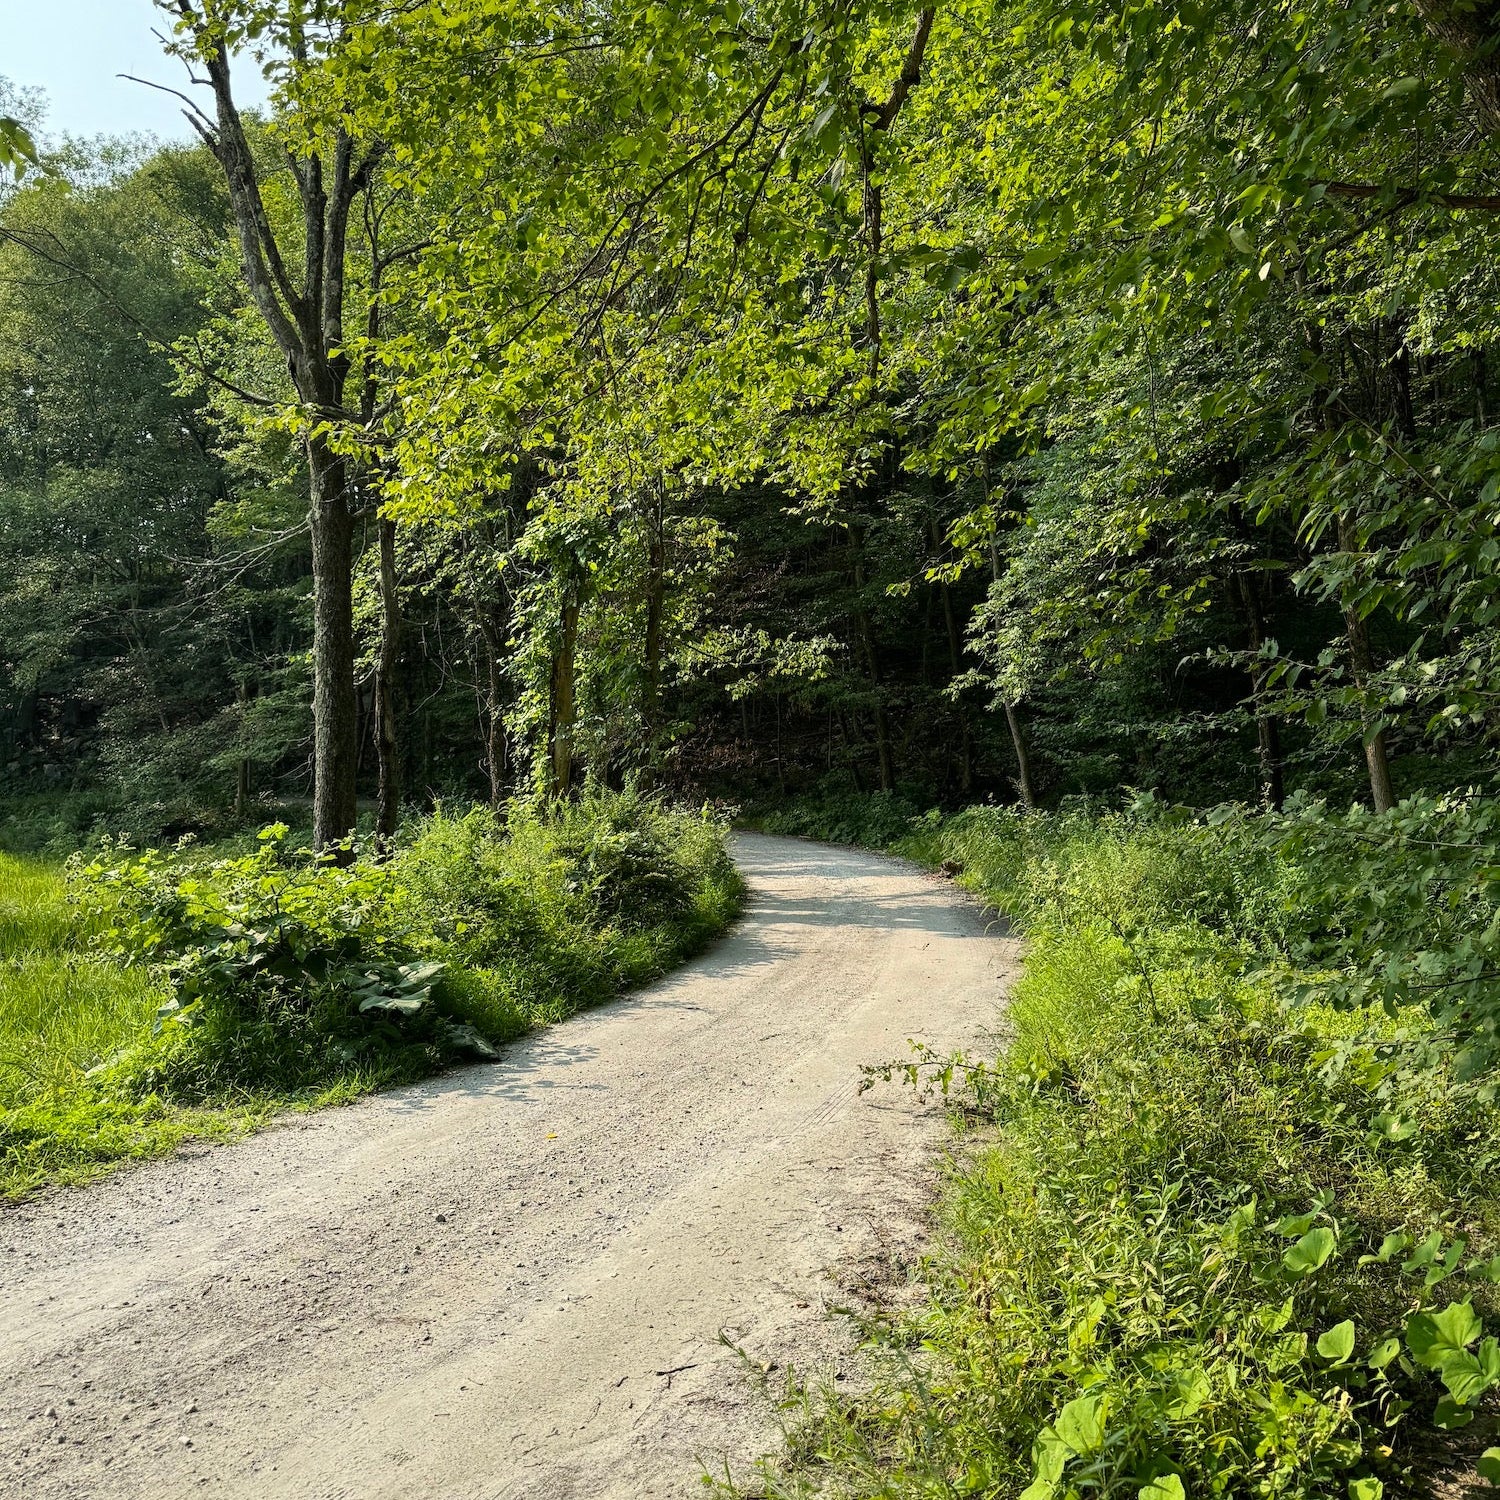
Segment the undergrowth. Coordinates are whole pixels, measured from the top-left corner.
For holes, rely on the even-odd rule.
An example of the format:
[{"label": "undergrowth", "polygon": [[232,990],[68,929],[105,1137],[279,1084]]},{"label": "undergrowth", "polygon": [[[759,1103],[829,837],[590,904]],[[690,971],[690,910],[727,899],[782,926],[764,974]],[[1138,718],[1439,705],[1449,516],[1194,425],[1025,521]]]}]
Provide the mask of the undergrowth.
[{"label": "undergrowth", "polygon": [[494,1057],[496,1045],[655,978],[721,932],[737,911],[742,890],[719,823],[631,794],[598,794],[564,806],[518,805],[502,823],[487,810],[413,820],[388,858],[364,848],[346,865],[315,859],[277,824],[247,852],[135,849],[117,842],[61,867],[0,855],[0,1194],[13,1196],[45,1182],[79,1180],[122,1158],[160,1154],[188,1136],[240,1132],[277,1110],[347,1100],[385,1085],[417,1078],[464,1057]]},{"label": "undergrowth", "polygon": [[1330,838],[1290,842],[1253,817],[1189,820],[1149,806],[1124,814],[1017,815],[994,810],[910,819],[896,849],[953,873],[1014,920],[1026,937],[1025,969],[1009,1004],[1010,1042],[997,1062],[916,1054],[871,1075],[949,1087],[969,1132],[945,1191],[926,1307],[874,1332],[874,1388],[862,1399],[804,1396],[789,1455],[762,1468],[747,1492],[781,1496],[1180,1500],[1187,1496],[1376,1498],[1433,1493],[1426,1464],[1434,1439],[1500,1481],[1500,1449],[1482,1454],[1500,1382],[1500,1200],[1493,1072],[1455,1065],[1468,1043],[1445,1033],[1443,1003],[1420,995],[1381,1009],[1351,1000],[1361,955],[1399,930],[1399,908],[1443,893],[1388,891],[1379,935],[1361,926],[1359,891],[1336,912],[1306,899],[1309,884],[1330,888]]}]

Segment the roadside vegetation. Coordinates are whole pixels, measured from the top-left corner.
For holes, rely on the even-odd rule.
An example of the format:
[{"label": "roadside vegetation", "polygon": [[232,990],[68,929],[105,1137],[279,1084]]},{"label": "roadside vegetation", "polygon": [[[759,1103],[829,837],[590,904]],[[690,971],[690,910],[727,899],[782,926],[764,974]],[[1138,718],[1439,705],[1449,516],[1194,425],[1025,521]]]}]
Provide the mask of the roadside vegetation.
[{"label": "roadside vegetation", "polygon": [[1434,1494],[1434,1465],[1500,1482],[1494,1397],[1500,1378],[1500,1132],[1493,1067],[1494,857],[1486,803],[1414,801],[1383,817],[1303,806],[1278,817],[1233,810],[1197,817],[1145,799],[1124,813],[1085,809],[1027,816],[991,808],[913,818],[883,800],[796,809],[784,820],[826,835],[852,835],[945,869],[1020,927],[1027,957],[1008,1009],[1009,1041],[998,1060],[914,1056],[870,1075],[950,1090],[966,1135],[945,1189],[927,1305],[874,1333],[876,1388],[854,1404],[810,1397],[787,1464],[766,1470],[764,1494],[884,1497],[1015,1495],[1030,1500],[1181,1500],[1185,1496],[1375,1497]]},{"label": "roadside vegetation", "polygon": [[125,1158],[158,1155],[188,1137],[249,1129],[277,1110],[346,1101],[386,1084],[415,1079],[464,1058],[494,1058],[496,1045],[656,977],[723,930],[737,910],[741,887],[718,823],[632,794],[600,794],[563,806],[516,806],[502,823],[486,808],[459,817],[441,810],[409,823],[390,858],[364,846],[347,865],[316,858],[280,825],[264,829],[246,853],[196,849],[144,850],[113,843],[61,866],[0,855],[0,1194],[12,1196],[47,1181],[76,1181]]},{"label": "roadside vegetation", "polygon": [[[1493,0],[1129,0],[753,0],[166,1],[165,50],[203,86],[183,140],[49,138],[42,101],[1,82],[0,340],[0,845],[58,860],[123,829],[134,840],[69,865],[6,865],[0,1081],[9,1190],[441,1066],[661,970],[728,918],[735,882],[713,825],[598,785],[760,806],[765,826],[907,850],[955,873],[1023,927],[1030,950],[1004,1058],[912,1065],[958,1086],[975,1150],[953,1180],[928,1313],[889,1333],[890,1377],[873,1400],[827,1411],[773,1489],[1029,1500],[1411,1494],[1423,1435],[1467,1455],[1496,1403],[1496,1096],[1500,1040],[1500,6]],[[240,111],[257,62],[271,81],[265,110]]]}]

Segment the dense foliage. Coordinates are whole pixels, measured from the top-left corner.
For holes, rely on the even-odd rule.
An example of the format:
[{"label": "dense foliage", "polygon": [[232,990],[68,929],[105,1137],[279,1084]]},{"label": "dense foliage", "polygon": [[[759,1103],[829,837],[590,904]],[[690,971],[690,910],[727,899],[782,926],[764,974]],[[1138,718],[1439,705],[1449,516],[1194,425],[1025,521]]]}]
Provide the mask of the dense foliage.
[{"label": "dense foliage", "polygon": [[[34,1112],[118,1110],[125,1138],[151,1110],[399,1075],[648,973],[721,919],[731,880],[714,836],[620,791],[630,785],[747,802],[781,826],[889,844],[927,807],[989,806],[919,835],[1026,922],[1032,945],[1012,1055],[969,1076],[1001,1140],[955,1200],[955,1255],[930,1316],[943,1385],[909,1384],[829,1439],[866,1493],[1321,1494],[1403,1485],[1413,1412],[1455,1432],[1493,1384],[1493,1119],[1500,1026],[1496,708],[1500,700],[1500,438],[1493,369],[1500,295],[1500,9],[1490,0],[1121,0],[590,0],[163,0],[169,45],[200,81],[189,144],[48,143],[35,110],[1,98],[0,168],[38,158],[0,203],[0,841],[56,851],[124,830],[144,843],[312,816],[313,857],[277,837],[213,859],[106,853],[77,876],[126,969],[57,934],[44,876],[16,874],[45,933],[10,960],[26,1036],[50,1035],[49,975],[77,968],[78,1028],[137,1025],[149,965],[163,1027],[89,1081],[74,1076],[93,1041],[59,1042],[60,1085],[7,1063],[24,1177]],[[240,112],[235,79],[257,61],[275,85],[265,117]],[[1213,813],[1109,820],[1136,793]],[[1104,822],[1031,815],[1082,796]]]},{"label": "dense foliage", "polygon": [[19,1192],[45,1180],[70,1179],[125,1156],[156,1154],[187,1135],[233,1130],[281,1107],[342,1099],[470,1057],[495,1058],[495,1045],[658,976],[721,931],[737,910],[741,888],[717,823],[634,796],[603,795],[561,808],[516,806],[502,825],[485,809],[460,818],[439,811],[408,828],[394,857],[338,863],[316,858],[280,825],[263,830],[249,851],[136,851],[118,844],[72,862],[66,883],[55,868],[0,859],[0,1189]]},{"label": "dense foliage", "polygon": [[[307,796],[315,766],[385,800],[649,776],[699,790],[895,787],[1026,800],[1129,783],[1199,800],[1271,800],[1298,786],[1344,798],[1488,783],[1494,678],[1493,240],[1486,54],[1464,42],[1463,5],[1082,7],[1059,0],[750,8],[723,0],[609,6],[213,3],[181,10],[180,48],[261,47],[280,84],[272,119],[201,116],[195,148],[68,147],[5,204],[4,441],[0,446],[0,718],[11,785],[108,793],[143,827],[213,826],[261,794]],[[286,346],[283,315],[304,308],[305,243],[323,247],[318,347]],[[352,195],[347,234],[313,220],[315,175]],[[349,513],[348,559],[331,563],[318,520],[332,503]],[[309,396],[301,363],[317,354],[344,395]],[[245,262],[243,172],[255,177],[257,258]],[[337,500],[305,501],[330,464],[346,477]]]},{"label": "dense foliage", "polygon": [[[852,1406],[811,1399],[793,1445],[794,1467],[768,1470],[766,1494],[915,1496],[1017,1494],[1035,1500],[1099,1496],[1179,1500],[1185,1495],[1300,1496],[1431,1494],[1437,1479],[1426,1432],[1435,1424],[1455,1441],[1441,1467],[1462,1475],[1487,1446],[1465,1435],[1500,1380],[1500,1206],[1494,1086],[1432,1089],[1430,1075],[1389,1065],[1415,1037],[1438,1037],[1419,1006],[1348,1010],[1343,979],[1372,968],[1359,888],[1309,906],[1326,852],[1229,821],[1188,821],[1147,803],[1130,814],[1022,817],[986,810],[909,821],[900,849],[946,868],[1013,915],[1027,937],[1027,961],[1008,1013],[1012,1035],[998,1063],[917,1055],[871,1073],[952,1089],[975,1133],[945,1189],[945,1235],[930,1267],[931,1304],[879,1333],[875,1390]],[[1389,934],[1425,899],[1418,889],[1393,898]],[[1310,942],[1342,930],[1342,952],[1308,960]],[[1500,1476],[1500,1450],[1488,1451],[1479,1470]]]}]

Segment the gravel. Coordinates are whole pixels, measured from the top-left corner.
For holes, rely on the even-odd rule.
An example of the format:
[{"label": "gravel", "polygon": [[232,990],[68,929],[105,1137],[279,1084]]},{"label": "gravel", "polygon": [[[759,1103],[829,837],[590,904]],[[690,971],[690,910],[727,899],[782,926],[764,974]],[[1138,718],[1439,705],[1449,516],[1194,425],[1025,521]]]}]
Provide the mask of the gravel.
[{"label": "gravel", "polygon": [[711,953],[644,992],[507,1047],[503,1060],[282,1125],[233,1145],[181,1154],[84,1189],[44,1193],[0,1213],[0,1491],[38,1499],[225,1495],[256,1500],[570,1500],[701,1495],[701,1473],[738,1471],[777,1439],[762,1373],[821,1374],[848,1390],[853,1335],[828,1305],[899,1299],[924,1228],[943,1117],[895,1086],[857,1093],[859,1063],[905,1056],[907,1038],[971,1047],[995,1026],[1016,946],[954,888],[895,859],[748,834],[736,846],[753,894],[747,917]]}]

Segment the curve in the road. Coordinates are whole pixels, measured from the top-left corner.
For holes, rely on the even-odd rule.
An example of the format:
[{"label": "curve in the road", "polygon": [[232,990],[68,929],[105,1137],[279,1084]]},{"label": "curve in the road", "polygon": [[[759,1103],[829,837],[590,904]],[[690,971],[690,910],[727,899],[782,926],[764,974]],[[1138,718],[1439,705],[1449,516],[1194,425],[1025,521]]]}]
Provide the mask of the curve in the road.
[{"label": "curve in the road", "polygon": [[1015,952],[953,888],[897,860],[748,834],[736,846],[753,894],[745,920],[710,954],[642,993],[507,1048],[504,1060],[273,1129],[240,1144],[142,1167],[85,1190],[44,1194],[0,1215],[0,1491],[42,1500],[196,1496],[371,1500],[553,1500],[699,1493],[699,1467],[741,1463],[768,1444],[772,1430],[730,1343],[767,1365],[838,1363],[848,1347],[821,1307],[907,1247],[919,1227],[940,1116],[893,1089],[857,1095],[857,1064],[905,1054],[906,1038],[969,1046],[992,1028]]}]

